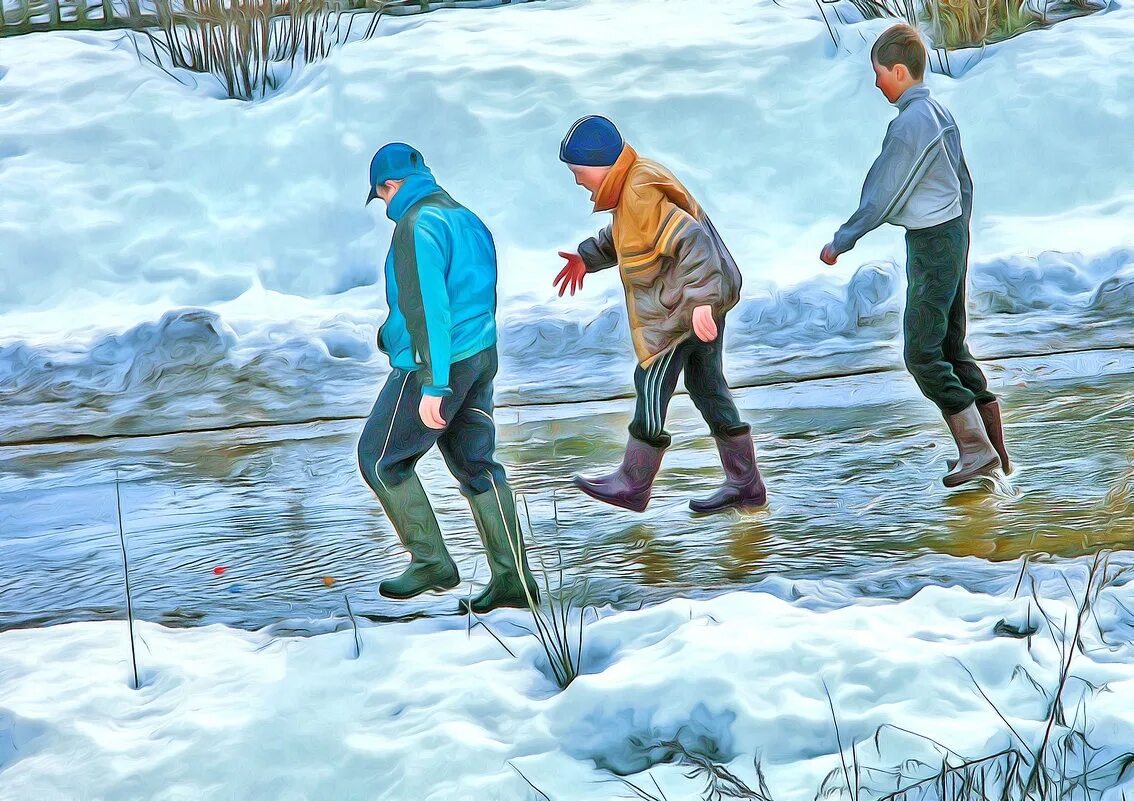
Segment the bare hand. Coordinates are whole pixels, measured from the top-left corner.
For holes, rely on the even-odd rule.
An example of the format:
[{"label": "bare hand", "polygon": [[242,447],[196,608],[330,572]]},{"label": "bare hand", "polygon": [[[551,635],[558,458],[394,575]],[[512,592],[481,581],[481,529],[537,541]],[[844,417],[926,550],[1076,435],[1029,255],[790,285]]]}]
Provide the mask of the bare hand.
[{"label": "bare hand", "polygon": [[714,319],[711,306],[707,305],[703,305],[695,308],[693,314],[693,327],[696,335],[702,342],[710,342],[716,339],[718,333],[718,329]]},{"label": "bare hand", "polygon": [[570,295],[574,295],[577,289],[581,291],[586,273],[586,266],[582,259],[577,253],[571,252],[559,251],[559,255],[567,261],[566,265],[560,272],[553,281],[553,285],[559,287],[559,297],[563,296],[564,292],[570,289]]},{"label": "bare hand", "polygon": [[836,250],[833,243],[829,243],[823,247],[819,258],[826,264],[832,266],[836,264],[839,255]]},{"label": "bare hand", "polygon": [[440,430],[445,428],[447,424],[441,414],[442,397],[427,395],[423,395],[419,407],[419,415],[424,425],[429,428],[435,430]]}]

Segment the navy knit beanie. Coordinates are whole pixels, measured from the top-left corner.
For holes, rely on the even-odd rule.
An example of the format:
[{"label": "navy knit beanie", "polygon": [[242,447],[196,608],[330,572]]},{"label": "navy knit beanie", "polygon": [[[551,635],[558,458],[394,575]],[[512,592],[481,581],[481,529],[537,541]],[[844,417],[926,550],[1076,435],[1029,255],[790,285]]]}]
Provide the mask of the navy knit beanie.
[{"label": "navy knit beanie", "polygon": [[561,144],[560,160],[571,165],[602,167],[612,166],[618,158],[624,146],[623,138],[613,123],[604,117],[596,115],[580,118],[571,128]]}]

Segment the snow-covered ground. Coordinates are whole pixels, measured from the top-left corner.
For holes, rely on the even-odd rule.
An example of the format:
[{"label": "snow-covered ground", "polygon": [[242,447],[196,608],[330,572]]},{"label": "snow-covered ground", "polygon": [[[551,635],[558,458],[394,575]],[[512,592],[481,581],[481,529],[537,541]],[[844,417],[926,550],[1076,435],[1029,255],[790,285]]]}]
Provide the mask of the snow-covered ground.
[{"label": "snow-covered ground", "polygon": [[[293,78],[278,96],[252,104],[218,99],[208,80],[189,87],[140,62],[122,33],[39,34],[0,41],[0,363],[1,439],[180,428],[254,419],[291,420],[365,412],[384,369],[372,343],[384,311],[378,269],[391,228],[378,208],[363,208],[368,157],[383,142],[399,138],[418,144],[452,194],[484,216],[496,235],[501,260],[502,398],[512,402],[603,396],[629,388],[630,359],[616,275],[595,276],[575,299],[552,298],[556,254],[603,224],[557,159],[558,140],[575,117],[597,111],[613,117],[640,151],[670,164],[708,207],[746,274],[745,300],[729,322],[735,380],[752,381],[900,364],[895,348],[903,252],[900,231],[876,232],[825,274],[815,254],[857,201],[857,191],[892,111],[873,86],[866,48],[880,21],[843,27],[836,49],[814,4],[740,0],[554,0],[489,10],[448,11],[386,22],[378,39],[351,44]],[[1134,148],[1129,146],[1134,120],[1134,7],[1121,0],[1108,11],[1019,37],[992,49],[959,79],[933,74],[929,83],[957,116],[977,185],[972,306],[978,352],[993,355],[1130,343],[1134,289]]]},{"label": "snow-covered ground", "polygon": [[[710,210],[746,273],[745,300],[729,321],[731,378],[756,381],[896,365],[903,243],[897,230],[876,232],[832,271],[822,271],[815,254],[852,207],[891,110],[873,87],[866,49],[880,22],[845,25],[836,48],[814,3],[765,0],[555,0],[487,11],[453,11],[387,22],[376,40],[352,44],[294,77],[277,97],[251,104],[222,100],[207,82],[188,87],[141,63],[122,33],[32,35],[0,41],[0,441],[365,413],[383,371],[372,340],[384,310],[378,271],[391,227],[376,208],[363,208],[369,155],[388,139],[418,144],[452,194],[486,217],[501,254],[502,401],[571,400],[628,390],[630,358],[615,275],[592,277],[576,299],[552,298],[556,253],[602,225],[555,156],[561,134],[578,115],[609,114],[641,151],[673,166]],[[361,629],[361,657],[345,619],[310,628],[337,632],[296,639],[214,625],[185,630],[138,623],[142,689],[132,690],[125,623],[78,623],[0,632],[0,800],[56,799],[416,801],[536,797],[518,771],[554,799],[608,799],[626,793],[616,774],[681,799],[698,793],[656,743],[672,738],[727,765],[751,784],[758,753],[776,801],[810,799],[841,761],[824,687],[830,688],[843,739],[866,765],[941,764],[933,745],[887,725],[922,733],[970,758],[1016,745],[967,672],[1030,745],[1038,742],[1048,702],[1032,683],[1053,687],[1061,653],[1043,630],[1029,640],[997,635],[997,623],[1038,621],[1038,607],[1026,598],[936,585],[890,600],[830,580],[776,580],[708,600],[675,600],[637,612],[604,610],[587,631],[583,677],[558,692],[520,613],[494,613],[487,622],[507,646],[455,616]],[[1134,345],[1134,47],[1134,6],[1115,0],[1110,10],[995,46],[958,79],[931,75],[931,86],[956,113],[977,183],[972,298],[976,350],[984,355]],[[1085,694],[1099,764],[1134,748],[1134,588],[1119,584],[1095,605],[1065,698],[1069,712]],[[1072,626],[1077,612],[1060,575],[1081,591],[1083,564],[1033,565],[1046,614]],[[1091,469],[1070,447],[1037,469],[1080,470]],[[1095,533],[1078,517],[1060,535]],[[1014,425],[1046,426],[1059,416],[1040,416]],[[857,400],[831,392],[830,408]]]},{"label": "snow-covered ground", "polygon": [[[617,774],[653,790],[647,770],[672,799],[701,797],[656,743],[674,739],[690,750],[713,757],[754,786],[753,756],[759,753],[774,799],[811,799],[827,774],[841,765],[824,684],[831,692],[844,748],[854,743],[862,767],[891,768],[905,763],[907,776],[937,770],[946,753],[894,727],[924,735],[970,759],[1018,746],[981,690],[1025,741],[1035,746],[1042,736],[1048,703],[1030,680],[1051,691],[1059,675],[1060,653],[1046,628],[1028,640],[995,634],[1000,620],[1020,628],[1041,619],[1025,580],[1021,598],[972,594],[962,589],[929,587],[907,601],[817,605],[787,601],[765,592],[729,594],[706,602],[675,601],[640,612],[607,614],[586,629],[584,675],[560,693],[549,679],[538,644],[521,630],[524,613],[494,613],[487,622],[515,657],[480,627],[467,634],[463,619],[449,618],[361,629],[361,658],[350,629],[310,638],[274,639],[217,626],[175,631],[144,623],[138,628],[142,689],[132,690],[125,623],[76,624],[0,633],[0,798],[10,801],[33,799],[173,799],[449,801],[534,798],[515,768],[555,801],[630,797]],[[1069,721],[1085,697],[1090,740],[1098,766],[1134,748],[1134,630],[1128,611],[1134,591],[1130,584],[1107,590],[1096,605],[1064,697]],[[1078,612],[1057,570],[1037,568],[1045,613],[1072,628]],[[1067,571],[1081,593],[1085,566]]]}]

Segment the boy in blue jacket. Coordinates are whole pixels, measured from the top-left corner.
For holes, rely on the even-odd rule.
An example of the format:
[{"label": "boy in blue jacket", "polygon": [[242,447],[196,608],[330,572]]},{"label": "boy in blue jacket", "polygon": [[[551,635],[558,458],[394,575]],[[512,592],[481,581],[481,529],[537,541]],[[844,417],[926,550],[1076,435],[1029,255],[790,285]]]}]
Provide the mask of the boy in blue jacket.
[{"label": "boy in blue jacket", "polygon": [[460,610],[481,613],[497,607],[525,607],[538,601],[538,590],[529,570],[512,493],[502,466],[494,459],[493,380],[497,370],[495,309],[497,272],[495,248],[490,232],[476,215],[457,203],[437,184],[419,152],[404,143],[390,143],[376,152],[370,167],[371,190],[366,204],[379,197],[396,225],[384,269],[389,315],[378,334],[378,346],[389,358],[392,369],[363,430],[358,446],[359,465],[365,480],[374,491],[412,559],[401,576],[381,582],[379,592],[386,597],[405,600],[428,591],[452,589],[460,583],[458,569],[445,546],[435,514],[413,467],[435,443],[468,500],[492,571],[487,587]]}]

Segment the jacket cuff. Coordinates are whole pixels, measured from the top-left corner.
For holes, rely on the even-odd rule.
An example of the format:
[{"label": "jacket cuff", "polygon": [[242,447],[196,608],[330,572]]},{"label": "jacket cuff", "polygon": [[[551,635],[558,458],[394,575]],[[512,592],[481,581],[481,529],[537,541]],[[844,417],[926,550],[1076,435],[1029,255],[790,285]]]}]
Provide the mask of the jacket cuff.
[{"label": "jacket cuff", "polygon": [[580,243],[577,249],[578,254],[583,261],[588,273],[594,273],[614,266],[618,262],[607,259],[597,245],[594,238],[590,238]]},{"label": "jacket cuff", "polygon": [[841,255],[853,249],[857,242],[859,237],[852,232],[848,232],[845,227],[839,229],[832,238],[831,242],[835,249],[836,255]]},{"label": "jacket cuff", "polygon": [[447,386],[440,387],[432,386],[424,386],[421,394],[434,397],[444,397],[452,395],[453,393],[452,389]]}]

